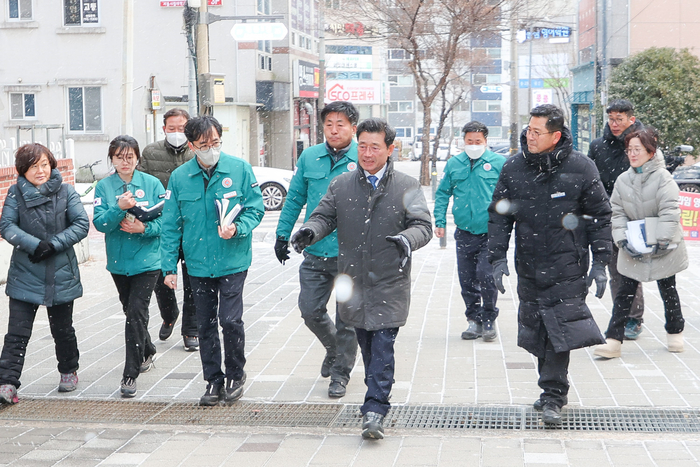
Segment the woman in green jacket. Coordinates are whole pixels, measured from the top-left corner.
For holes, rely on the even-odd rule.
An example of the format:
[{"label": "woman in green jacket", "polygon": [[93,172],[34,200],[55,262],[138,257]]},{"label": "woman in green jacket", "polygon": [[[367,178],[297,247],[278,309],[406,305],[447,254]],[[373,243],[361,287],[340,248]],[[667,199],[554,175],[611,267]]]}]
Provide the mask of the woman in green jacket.
[{"label": "woman in green jacket", "polygon": [[139,161],[140,153],[138,144],[134,138],[125,135],[116,137],[110,144],[108,156],[116,172],[98,183],[96,187],[93,222],[97,230],[105,233],[107,268],[110,272],[116,285],[126,318],[125,334],[126,348],[126,358],[121,385],[121,397],[134,397],[136,393],[136,380],[139,374],[151,370],[156,349],[151,340],[148,330],[149,313],[148,309],[150,300],[160,269],[160,244],[161,218],[157,214],[164,201],[165,191],[158,179],[135,169]]}]

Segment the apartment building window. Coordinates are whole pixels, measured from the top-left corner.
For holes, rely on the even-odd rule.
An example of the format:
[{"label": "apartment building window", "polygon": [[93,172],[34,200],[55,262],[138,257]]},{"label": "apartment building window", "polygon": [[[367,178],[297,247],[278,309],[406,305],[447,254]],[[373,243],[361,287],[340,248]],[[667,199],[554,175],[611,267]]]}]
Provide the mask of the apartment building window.
[{"label": "apartment building window", "polygon": [[473,85],[497,84],[501,83],[501,74],[474,74],[472,78]]},{"label": "apartment building window", "polygon": [[326,0],[325,2],[326,8],[331,9],[339,10],[341,6],[341,4],[340,0]]},{"label": "apartment building window", "polygon": [[410,60],[411,56],[411,54],[406,51],[402,49],[388,49],[388,59],[391,60]]},{"label": "apartment building window", "polygon": [[413,129],[410,127],[399,127],[395,128],[396,133],[396,137],[403,138],[412,138],[413,135],[412,132]]},{"label": "apartment building window", "polygon": [[10,20],[30,20],[33,18],[32,13],[32,0],[9,0],[9,16],[8,14]]},{"label": "apartment building window", "polygon": [[69,130],[73,132],[102,132],[102,114],[101,87],[97,86],[68,87],[69,123]]},{"label": "apartment building window", "polygon": [[258,57],[258,61],[259,69],[268,71],[272,71],[272,59],[271,55],[272,51],[271,40],[258,40],[258,48],[259,52]]},{"label": "apartment building window", "polygon": [[389,103],[389,107],[388,112],[413,112],[413,101],[395,101]]},{"label": "apartment building window", "polygon": [[391,86],[409,87],[413,86],[413,77],[409,75],[389,75],[388,80]]},{"label": "apartment building window", "polygon": [[503,128],[500,126],[493,127],[489,126],[490,127],[487,127],[489,131],[489,137],[492,138],[502,138],[503,136]]},{"label": "apartment building window", "polygon": [[99,24],[98,5],[98,0],[63,0],[64,8],[64,26],[89,26]]},{"label": "apartment building window", "polygon": [[472,112],[501,112],[501,101],[493,100],[473,100],[472,103]]},{"label": "apartment building window", "polygon": [[14,120],[32,119],[36,118],[35,101],[35,93],[10,93],[10,118]]}]

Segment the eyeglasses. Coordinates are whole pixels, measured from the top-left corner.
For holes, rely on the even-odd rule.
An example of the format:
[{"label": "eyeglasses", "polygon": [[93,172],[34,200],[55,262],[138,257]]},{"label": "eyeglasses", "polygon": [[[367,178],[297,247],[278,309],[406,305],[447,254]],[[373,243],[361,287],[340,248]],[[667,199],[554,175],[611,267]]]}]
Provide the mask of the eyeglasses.
[{"label": "eyeglasses", "polygon": [[534,135],[535,138],[538,138],[542,136],[542,135],[554,133],[557,131],[549,132],[541,132],[537,130],[531,129],[528,125],[526,132],[528,133],[526,134],[530,134]]},{"label": "eyeglasses", "polygon": [[627,119],[623,118],[608,118],[608,122],[612,125],[613,124],[620,125],[624,123]]},{"label": "eyeglasses", "polygon": [[221,141],[217,141],[209,145],[203,145],[199,147],[198,147],[193,143],[194,148],[201,151],[207,151],[211,148],[218,149],[221,147]]},{"label": "eyeglasses", "polygon": [[358,151],[361,152],[369,152],[373,154],[377,154],[381,152],[382,148],[378,146],[377,146],[358,145]]},{"label": "eyeglasses", "polygon": [[641,155],[647,152],[645,148],[629,148],[626,150],[626,154],[631,155],[629,154],[636,155]]},{"label": "eyeglasses", "polygon": [[128,156],[114,156],[113,159],[118,160],[116,161],[130,163],[134,161],[135,159],[135,157],[130,155]]}]

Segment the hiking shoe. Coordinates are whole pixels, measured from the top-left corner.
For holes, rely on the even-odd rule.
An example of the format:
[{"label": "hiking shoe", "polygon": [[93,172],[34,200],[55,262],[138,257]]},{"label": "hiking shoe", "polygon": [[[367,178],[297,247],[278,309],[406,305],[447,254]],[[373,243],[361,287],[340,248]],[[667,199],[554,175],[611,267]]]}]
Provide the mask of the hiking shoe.
[{"label": "hiking shoe", "polygon": [[642,323],[638,320],[634,318],[629,318],[625,326],[624,334],[624,338],[628,340],[636,340],[642,332]]},{"label": "hiking shoe", "polygon": [[145,360],[140,366],[139,371],[140,373],[144,373],[150,371],[154,366],[155,355],[149,355]]},{"label": "hiking shoe", "polygon": [[332,398],[340,398],[346,396],[346,384],[341,381],[337,380],[332,380],[329,386],[328,392],[328,396]]},{"label": "hiking shoe", "polygon": [[9,384],[0,385],[0,403],[11,404],[15,404],[18,402],[17,391],[16,386]]},{"label": "hiking shoe", "polygon": [[323,361],[321,369],[321,376],[325,378],[329,377],[330,375],[330,371],[336,359],[335,354],[327,353]]},{"label": "hiking shoe", "polygon": [[137,391],[136,386],[136,379],[128,377],[124,377],[121,382],[121,396],[124,398],[131,398],[135,396]]},{"label": "hiking shoe", "polygon": [[372,412],[368,412],[363,416],[362,423],[362,437],[368,439],[383,439],[384,435],[384,428],[383,426],[384,416],[378,413]]},{"label": "hiking shoe", "polygon": [[58,392],[70,392],[74,391],[77,387],[78,382],[77,371],[72,373],[61,373],[61,377],[60,382],[58,388]]},{"label": "hiking shoe", "polygon": [[239,380],[228,380],[225,387],[223,391],[224,402],[227,404],[230,404],[238,400],[242,397],[243,393],[243,387],[246,381],[247,377],[246,373],[244,371],[242,378]]},{"label": "hiking shoe", "polygon": [[189,352],[193,352],[198,350],[199,348],[199,341],[197,336],[183,336],[183,341],[185,350]]},{"label": "hiking shoe", "polygon": [[218,405],[224,391],[224,386],[219,383],[209,383],[205,393],[200,399],[199,406],[214,406]]},{"label": "hiking shoe", "polygon": [[482,336],[484,342],[490,342],[496,339],[497,335],[493,322],[489,321],[485,321],[482,325]]},{"label": "hiking shoe", "polygon": [[544,405],[544,409],[542,413],[542,420],[545,424],[556,425],[562,425],[561,408],[553,402],[548,402]]},{"label": "hiking shoe", "polygon": [[461,338],[465,340],[473,340],[482,337],[483,332],[483,328],[482,323],[477,323],[476,321],[468,320],[469,325],[468,328],[461,334]]}]

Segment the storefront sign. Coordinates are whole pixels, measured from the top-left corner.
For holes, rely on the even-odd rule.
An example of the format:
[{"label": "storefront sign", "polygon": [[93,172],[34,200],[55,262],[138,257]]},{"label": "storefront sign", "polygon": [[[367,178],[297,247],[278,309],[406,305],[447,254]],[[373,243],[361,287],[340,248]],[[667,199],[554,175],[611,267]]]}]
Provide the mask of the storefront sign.
[{"label": "storefront sign", "polygon": [[294,91],[294,97],[308,97],[317,98],[319,95],[319,91],[320,71],[317,64],[312,63],[299,60],[295,62],[295,75],[297,78]]},{"label": "storefront sign", "polygon": [[355,104],[381,104],[381,81],[347,80],[341,81],[327,81],[327,90],[324,101],[328,103],[336,101],[349,101]]},{"label": "storefront sign", "polygon": [[[160,0],[160,7],[184,7],[187,0]],[[208,6],[221,6],[223,0],[208,0]]]}]

